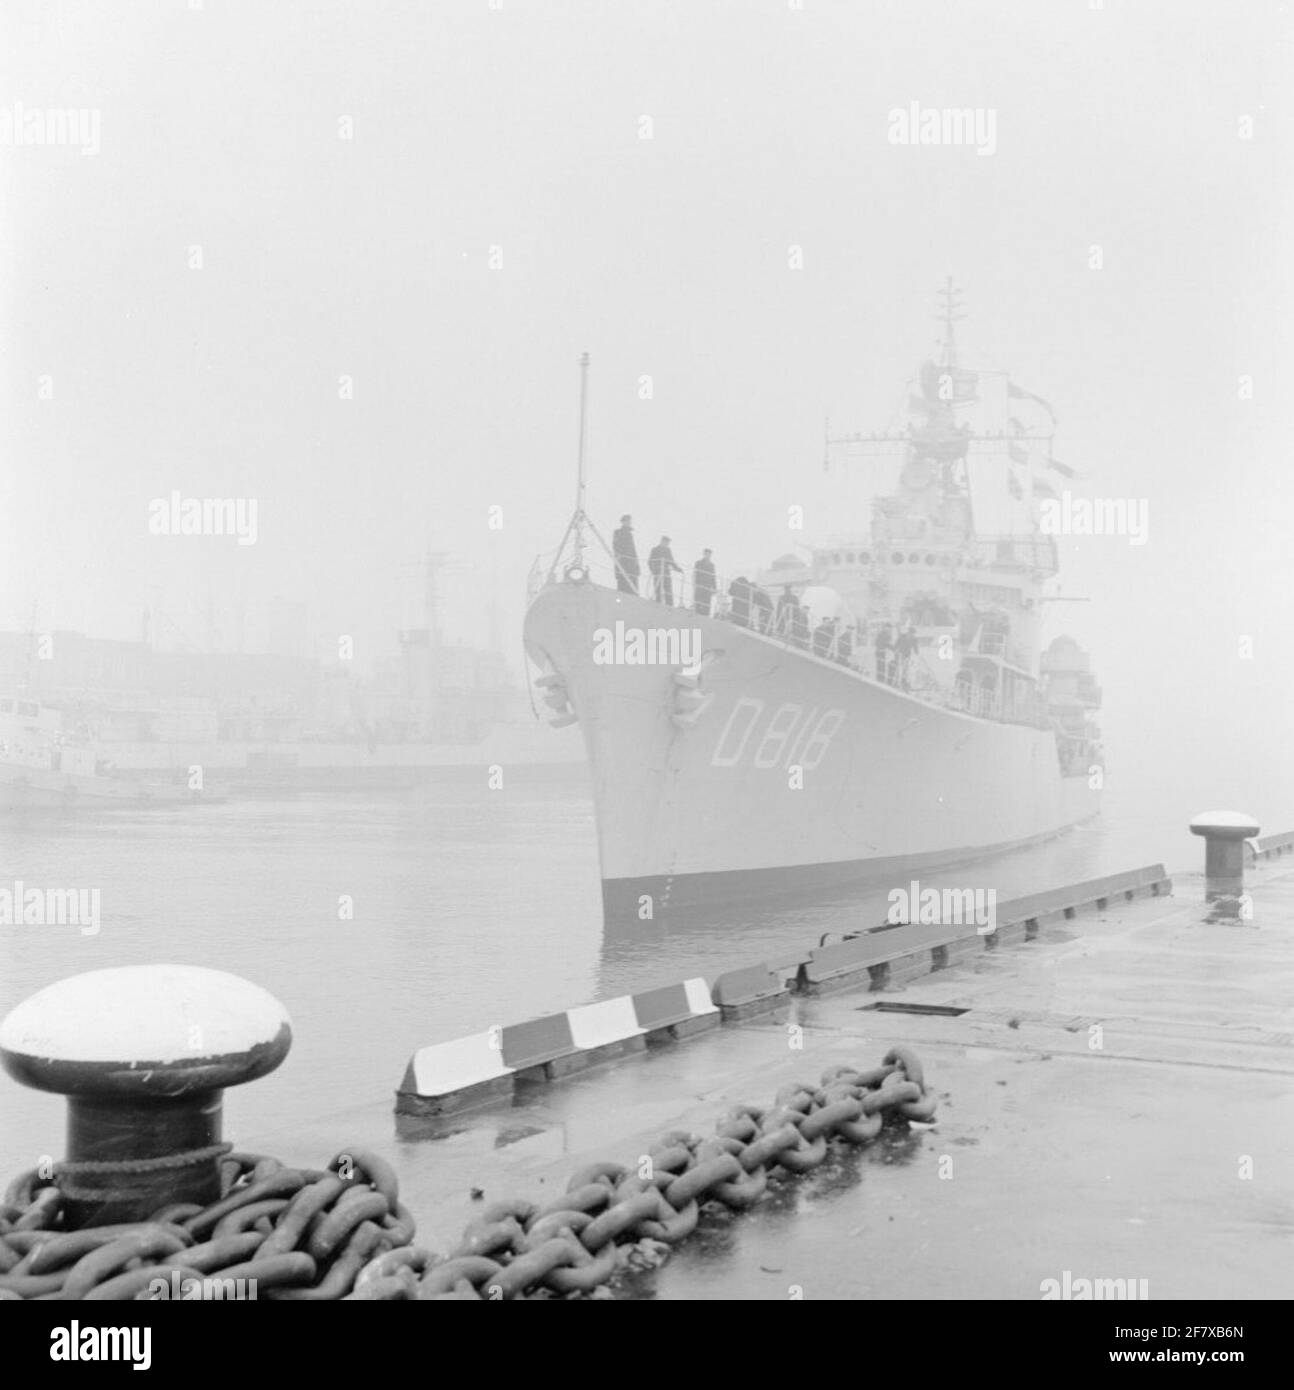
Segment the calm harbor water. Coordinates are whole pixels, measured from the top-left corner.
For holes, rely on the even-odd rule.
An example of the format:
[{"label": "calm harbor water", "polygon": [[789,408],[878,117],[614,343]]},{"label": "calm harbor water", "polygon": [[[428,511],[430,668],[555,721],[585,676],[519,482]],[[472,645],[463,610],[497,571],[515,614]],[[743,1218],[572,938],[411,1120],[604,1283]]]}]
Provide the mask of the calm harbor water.
[{"label": "calm harbor water", "polygon": [[[888,906],[884,891],[791,906],[755,904],[682,927],[646,924],[632,940],[604,940],[592,808],[582,771],[548,772],[495,792],[466,777],[403,793],[245,800],[213,805],[7,820],[0,824],[3,882],[100,888],[101,930],[86,936],[75,926],[0,927],[0,1012],[63,976],[112,966],[161,961],[201,965],[241,974],[277,994],[292,1014],[296,1043],[278,1074],[227,1096],[226,1132],[233,1137],[300,1125],[390,1099],[412,1052],[420,1045],[659,983],[707,975],[814,943],[824,933],[880,924]],[[1155,861],[1198,870],[1203,854],[1184,826],[1199,809],[1188,791],[1136,798],[1112,782],[1101,818],[1042,846],[922,879],[922,884],[995,887],[1001,899]],[[0,1077],[0,1174],[8,1176],[63,1147],[63,1100],[27,1091]],[[354,901],[351,919],[338,914],[343,895]]]}]

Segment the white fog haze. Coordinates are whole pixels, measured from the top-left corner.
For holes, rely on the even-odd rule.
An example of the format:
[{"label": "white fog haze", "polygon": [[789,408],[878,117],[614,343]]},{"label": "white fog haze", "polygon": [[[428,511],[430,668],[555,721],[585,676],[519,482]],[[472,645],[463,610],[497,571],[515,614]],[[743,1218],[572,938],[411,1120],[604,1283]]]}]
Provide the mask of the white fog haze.
[{"label": "white fog haze", "polygon": [[[710,544],[728,573],[786,550],[788,505],[806,507],[803,541],[832,531],[821,465],[824,417],[841,431],[885,429],[916,363],[938,344],[934,291],[950,273],[964,292],[963,352],[1050,399],[1060,420],[1056,455],[1080,470],[1088,493],[1148,499],[1150,543],[1108,537],[1064,555],[1064,586],[1093,600],[1055,615],[1092,649],[1107,695],[1110,751],[1177,761],[1189,745],[1240,801],[1289,749],[1274,731],[1287,716],[1290,495],[1279,390],[1290,373],[1287,130],[1271,6],[807,5],[535,6],[511,2],[500,12],[483,5],[86,8],[67,26],[42,4],[9,8],[7,49],[24,70],[28,102],[102,106],[101,152],[5,158],[4,625],[136,639],[147,606],[198,645],[236,646],[239,608],[303,601],[316,652],[356,633],[362,656],[389,652],[415,566],[430,544],[460,562],[445,583],[445,624],[466,641],[489,623],[482,598],[498,585],[504,650],[518,663],[520,603],[529,561],[558,542],[573,492],[578,352],[592,353],[589,509],[607,536],[624,509],[689,558]],[[148,502],[181,495],[259,499],[257,545],[149,536]],[[996,152],[891,146],[887,113],[912,102],[997,109]],[[503,508],[503,530],[486,530],[487,507]],[[37,399],[41,375],[54,377],[54,400]],[[789,246],[803,247],[803,270],[787,270]],[[1237,137],[1246,114],[1262,138]]]},{"label": "white fog haze", "polygon": [[[59,1004],[72,1052],[36,1056],[23,1001],[95,970],[219,970],[269,993],[211,997],[212,1017],[238,1016],[283,1071],[230,1093],[225,1137],[241,1152],[281,1156],[317,1185],[342,1111],[375,1161],[353,1181],[402,1199],[447,1252],[464,1224],[559,1154],[600,1160],[598,1124],[631,1147],[670,1105],[596,1079],[572,1101],[496,1100],[441,1143],[442,1064],[472,1084],[558,1081],[584,1026],[554,1064],[496,1031],[610,999],[646,1037],[641,991],[676,985],[683,1020],[750,1025],[762,1048],[783,1021],[719,981],[759,961],[811,1042],[800,1072],[812,1082],[873,1026],[859,1056],[896,1074],[915,1139],[877,1183],[902,1183],[942,1144],[966,1165],[1013,1149],[1040,1267],[956,1223],[945,1240],[962,1286],[913,1260],[888,1293],[849,1266],[832,1297],[1036,1298],[1040,1280],[1123,1270],[1165,1298],[1289,1297],[1255,1210],[1289,1210],[1287,1177],[1252,1196],[1154,1148],[1185,1132],[1140,1071],[1110,1110],[1148,1116],[1138,1178],[1047,1130],[1072,1165],[1041,1191],[1000,1094],[1056,1043],[1057,1104],[1087,1105],[1079,1024],[1106,1027],[1117,1068],[1230,1067],[1279,1079],[1199,1101],[1267,1179],[1290,1126],[1254,1120],[1289,1093],[1285,1054],[1225,1052],[1289,1039],[1290,895],[1265,860],[1294,826],[1294,473],[1287,416],[1294,371],[1294,23],[1284,0],[200,0],[9,0],[0,14],[0,896],[37,884],[96,894],[93,930],[0,912],[0,1081],[0,1170],[27,1171],[61,1142],[69,1058],[103,1048],[88,987]],[[964,1024],[816,1002],[813,950],[919,917],[886,918],[887,894],[916,882],[1019,900],[1019,954],[922,937],[923,981],[878,956],[859,965],[854,987],[978,1012]],[[785,1298],[816,1248],[761,1234],[754,1204],[720,1273],[647,1257],[613,1297]],[[118,999],[162,1034],[194,982],[129,978]],[[40,1199],[70,1234],[85,1197],[40,1198],[42,1176],[0,1220],[0,1291],[31,1272],[6,1265],[5,1227]],[[311,1226],[283,1283],[314,1298],[334,1253]],[[1189,820],[1234,811],[1255,890]],[[391,1198],[354,1268],[412,1241]],[[187,1221],[267,1176],[253,1161],[197,1195]],[[887,1047],[916,1048],[961,1107],[931,1133],[935,1085]],[[752,1102],[790,1081],[790,1058],[751,1051]],[[1047,893],[1135,871],[1079,904],[1096,926]],[[707,1063],[678,1064],[689,1097],[719,1095]],[[636,657],[625,637],[670,629],[686,644]],[[1227,980],[1226,1017],[1187,995],[1205,980]],[[859,1129],[883,1083],[851,1079]],[[883,1188],[895,1213],[919,1189]]]}]

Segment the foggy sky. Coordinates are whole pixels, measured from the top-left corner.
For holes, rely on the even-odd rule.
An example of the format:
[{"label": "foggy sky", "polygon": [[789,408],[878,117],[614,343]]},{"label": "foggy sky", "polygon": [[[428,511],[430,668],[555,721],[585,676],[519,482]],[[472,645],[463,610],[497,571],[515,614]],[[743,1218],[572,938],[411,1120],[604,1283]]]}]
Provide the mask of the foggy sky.
[{"label": "foggy sky", "polygon": [[[1111,775],[1181,777],[1211,800],[1290,809],[1294,505],[1284,396],[1294,363],[1290,332],[1290,25],[1275,3],[866,3],[416,4],[11,4],[0,21],[0,104],[101,111],[100,151],[0,146],[3,406],[0,416],[0,627],[74,630],[133,639],[148,605],[157,635],[233,643],[232,612],[274,599],[307,601],[321,654],[348,632],[366,655],[388,655],[418,596],[416,563],[428,544],[456,552],[443,614],[450,635],[485,642],[492,591],[508,657],[519,662],[525,576],[534,555],[557,545],[573,501],[579,352],[592,353],[589,508],[608,536],[621,512],[634,513],[642,545],[667,530],[683,564],[709,545],[728,574],[867,521],[864,483],[845,501],[822,467],[824,415],[841,431],[887,427],[917,363],[937,347],[934,290],[951,273],[965,292],[959,339],[967,364],[1005,368],[1058,410],[1057,456],[1083,471],[1082,495],[1148,499],[1151,539],[1064,538],[1062,584],[1091,603],[1059,606],[1048,635],[1067,629],[1091,648],[1104,689]],[[171,493],[259,499],[258,543],[148,535],[148,503]],[[996,111],[996,152],[890,144],[887,113],[911,104]],[[787,533],[790,505],[806,507],[805,532]],[[503,531],[486,528],[489,506],[504,508]]]}]

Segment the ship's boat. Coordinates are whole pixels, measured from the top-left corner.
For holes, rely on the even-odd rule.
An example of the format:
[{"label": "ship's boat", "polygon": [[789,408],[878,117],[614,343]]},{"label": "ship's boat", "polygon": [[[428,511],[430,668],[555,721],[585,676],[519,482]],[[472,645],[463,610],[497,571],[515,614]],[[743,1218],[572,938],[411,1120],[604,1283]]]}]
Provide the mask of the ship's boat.
[{"label": "ship's boat", "polygon": [[851,436],[845,448],[899,454],[898,490],[875,502],[870,525],[746,573],[668,607],[617,581],[610,556],[584,554],[584,530],[598,531],[580,510],[527,608],[525,641],[552,724],[581,726],[591,768],[605,906],[609,922],[662,917],[674,906],[907,879],[922,868],[968,860],[1049,837],[1098,814],[1102,776],[1099,730],[1092,718],[1101,701],[1084,652],[1068,637],[1041,648],[1042,616],[1055,596],[1055,539],[1040,529],[1031,478],[1046,473],[1052,424],[1031,431],[1016,417],[1033,398],[1002,373],[970,373],[956,362],[950,294],[943,360],[923,367],[907,430],[896,436]]},{"label": "ship's boat", "polygon": [[200,799],[181,785],[116,775],[109,762],[100,756],[96,747],[66,731],[61,711],[21,695],[0,699],[0,810],[74,809],[80,807],[178,803]]}]

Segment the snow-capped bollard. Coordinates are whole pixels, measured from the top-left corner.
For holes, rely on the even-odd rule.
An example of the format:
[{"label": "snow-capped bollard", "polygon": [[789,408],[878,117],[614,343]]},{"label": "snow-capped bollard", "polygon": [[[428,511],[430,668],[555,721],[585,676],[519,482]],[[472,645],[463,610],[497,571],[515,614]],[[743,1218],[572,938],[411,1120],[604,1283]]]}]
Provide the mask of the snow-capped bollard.
[{"label": "snow-capped bollard", "polygon": [[1252,816],[1233,811],[1212,811],[1197,815],[1188,826],[1192,834],[1203,836],[1206,840],[1206,901],[1214,902],[1220,899],[1239,899],[1243,892],[1244,864],[1244,841],[1257,835],[1260,828]]},{"label": "snow-capped bollard", "polygon": [[142,1220],[172,1202],[211,1204],[220,1197],[221,1119],[223,1089],[264,1076],[281,1064],[291,1045],[291,1023],[281,1003],[266,991],[232,973],[179,965],[147,965],[87,972],[52,984],[15,1007],[0,1026],[0,1063],[21,1084],[68,1096],[67,1159],[54,1169],[69,1224],[74,1227]]}]

